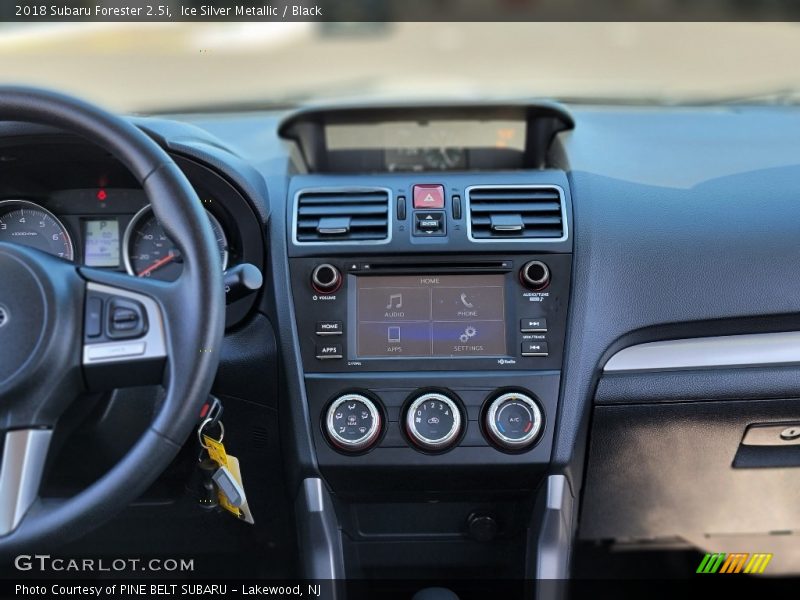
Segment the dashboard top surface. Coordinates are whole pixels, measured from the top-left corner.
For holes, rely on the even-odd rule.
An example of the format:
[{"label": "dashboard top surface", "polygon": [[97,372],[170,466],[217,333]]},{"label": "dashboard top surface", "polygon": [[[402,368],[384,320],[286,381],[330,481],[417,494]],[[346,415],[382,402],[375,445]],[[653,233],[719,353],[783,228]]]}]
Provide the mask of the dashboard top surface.
[{"label": "dashboard top surface", "polygon": [[[571,170],[666,187],[686,188],[721,176],[795,164],[798,158],[796,141],[800,131],[800,108],[784,106],[752,106],[662,107],[567,105],[576,123],[575,129],[560,135]],[[165,125],[158,122],[170,120],[189,123],[221,140],[225,145],[269,175],[285,175],[290,152],[287,142],[279,137],[278,128],[289,112],[282,110],[249,113],[181,114],[138,120],[159,131]]]}]

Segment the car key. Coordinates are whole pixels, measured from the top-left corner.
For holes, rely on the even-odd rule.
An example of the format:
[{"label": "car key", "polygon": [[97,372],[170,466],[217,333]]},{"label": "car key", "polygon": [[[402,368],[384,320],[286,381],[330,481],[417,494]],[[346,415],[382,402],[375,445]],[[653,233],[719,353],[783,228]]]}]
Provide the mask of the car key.
[{"label": "car key", "polygon": [[230,504],[239,509],[244,501],[244,494],[241,486],[229,470],[227,466],[221,466],[216,469],[212,476],[212,480],[217,486],[220,492],[225,495]]},{"label": "car key", "polygon": [[[237,517],[253,525],[254,519],[248,505],[245,492],[242,483],[242,478],[238,459],[234,456],[228,455],[222,442],[224,434],[224,427],[220,424],[222,435],[217,441],[206,434],[201,434],[201,442],[211,459],[216,463],[219,468],[215,475],[224,468],[225,470],[220,476],[223,485],[218,484],[218,500],[220,506]],[[227,493],[230,486],[224,487],[232,481],[239,485],[231,489],[231,497]]]},{"label": "car key", "polygon": [[200,506],[205,509],[213,509],[219,507],[219,490],[213,479],[219,465],[212,459],[203,443],[202,435],[207,431],[218,429],[221,441],[224,436],[224,427],[220,422],[223,410],[223,406],[219,399],[211,394],[200,412],[201,423],[197,430],[200,447],[195,469],[192,475],[188,488],[192,492]]}]

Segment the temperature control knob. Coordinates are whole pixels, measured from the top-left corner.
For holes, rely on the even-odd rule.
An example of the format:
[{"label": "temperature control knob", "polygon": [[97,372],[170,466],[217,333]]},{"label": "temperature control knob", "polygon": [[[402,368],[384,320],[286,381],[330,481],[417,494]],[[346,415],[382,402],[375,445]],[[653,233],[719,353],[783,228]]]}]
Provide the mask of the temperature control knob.
[{"label": "temperature control knob", "polygon": [[443,451],[453,446],[457,441],[462,431],[462,419],[460,410],[456,402],[444,394],[436,392],[428,392],[415,399],[407,409],[405,422],[407,435],[416,445],[425,450],[432,451]]},{"label": "temperature control knob", "polygon": [[488,435],[495,444],[505,449],[512,450],[520,450],[533,444],[540,433],[543,425],[543,419],[542,412],[537,402],[527,395],[517,392],[507,392],[494,399],[489,406],[485,416],[485,428]]},{"label": "temperature control knob", "polygon": [[374,402],[361,394],[352,393],[341,396],[332,402],[326,414],[325,425],[326,432],[331,443],[341,450],[352,452],[358,452],[366,450],[373,446],[380,436],[382,425],[380,412]]}]

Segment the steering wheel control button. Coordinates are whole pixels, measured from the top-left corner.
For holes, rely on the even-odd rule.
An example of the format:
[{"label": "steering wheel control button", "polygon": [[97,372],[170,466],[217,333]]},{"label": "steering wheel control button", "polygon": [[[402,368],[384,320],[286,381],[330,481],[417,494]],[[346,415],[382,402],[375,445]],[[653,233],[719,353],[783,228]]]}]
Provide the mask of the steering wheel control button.
[{"label": "steering wheel control button", "polygon": [[146,346],[144,342],[132,342],[128,343],[119,343],[97,344],[86,347],[87,357],[91,360],[113,359],[144,355]]},{"label": "steering wheel control button", "polygon": [[415,399],[407,409],[405,423],[406,433],[414,444],[424,450],[434,452],[447,450],[457,442],[462,431],[462,419],[460,409],[456,402],[444,394],[436,392],[428,392]]},{"label": "steering wheel control button", "polygon": [[522,343],[521,348],[521,354],[525,357],[547,357],[549,353],[547,342],[535,342],[527,341]]},{"label": "steering wheel control button", "polygon": [[91,338],[96,338],[101,336],[103,327],[102,319],[103,307],[103,298],[95,296],[88,296],[86,303],[85,326],[86,337]]},{"label": "steering wheel control button", "polygon": [[327,263],[323,263],[314,268],[311,275],[311,283],[314,290],[321,294],[331,294],[337,291],[342,286],[342,276],[338,269],[333,265]]},{"label": "steering wheel control button", "polygon": [[444,187],[442,185],[424,184],[422,185],[415,185],[413,188],[413,205],[415,209],[443,209],[445,205]]},{"label": "steering wheel control button", "polygon": [[320,360],[337,359],[343,358],[343,348],[341,343],[331,343],[327,344],[316,344],[316,358]]},{"label": "steering wheel control button", "polygon": [[433,211],[416,211],[414,214],[414,236],[441,236],[445,235],[445,213]]},{"label": "steering wheel control button", "polygon": [[543,423],[542,412],[537,402],[527,395],[517,392],[510,392],[500,395],[491,402],[485,416],[485,429],[491,441],[502,449],[511,450],[521,450],[530,446],[536,441],[542,429]]},{"label": "steering wheel control button", "polygon": [[316,335],[321,336],[337,336],[343,334],[343,321],[318,321],[316,324]]},{"label": "steering wheel control button", "polygon": [[141,337],[147,332],[147,322],[144,307],[137,301],[132,299],[113,297],[107,303],[107,333],[109,338],[116,339],[127,339]]},{"label": "steering wheel control button", "polygon": [[539,291],[544,289],[549,285],[551,278],[551,274],[548,266],[542,261],[534,260],[526,263],[520,270],[520,280],[524,286],[533,291]]},{"label": "steering wheel control button", "polygon": [[370,449],[377,441],[380,435],[382,426],[381,414],[375,403],[364,395],[352,393],[341,396],[333,401],[326,413],[325,424],[326,433],[331,443],[339,449],[348,452],[360,452]]},{"label": "steering wheel control button", "polygon": [[532,332],[547,332],[547,323],[546,319],[542,318],[529,318],[527,319],[521,319],[521,332],[525,333]]}]

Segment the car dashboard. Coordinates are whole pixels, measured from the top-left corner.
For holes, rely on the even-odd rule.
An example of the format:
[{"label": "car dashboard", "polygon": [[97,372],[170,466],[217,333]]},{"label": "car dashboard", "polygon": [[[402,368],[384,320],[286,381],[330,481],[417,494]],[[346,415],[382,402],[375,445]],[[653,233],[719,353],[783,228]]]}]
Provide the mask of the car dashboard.
[{"label": "car dashboard", "polygon": [[[180,114],[130,119],[170,152],[199,194],[217,236],[223,269],[249,264],[263,273],[265,285],[228,302],[223,356],[213,392],[228,406],[227,425],[254,489],[253,512],[264,516],[273,548],[297,547],[297,571],[308,578],[461,577],[561,579],[587,572],[578,551],[586,545],[721,552],[741,543],[776,548],[772,572],[792,573],[797,544],[798,442],[784,434],[799,422],[796,379],[800,354],[780,337],[799,330],[797,246],[800,114],[794,107],[630,107],[523,102],[502,104],[339,105],[235,114]],[[144,194],[114,158],[54,130],[8,123],[0,132],[0,240],[30,243],[81,264],[169,280],[180,270],[180,253],[161,231]],[[178,466],[151,490],[165,518],[183,490]],[[278,517],[293,512],[296,532]]]}]

